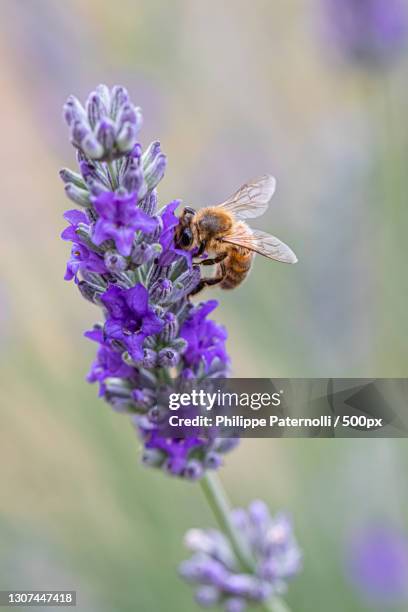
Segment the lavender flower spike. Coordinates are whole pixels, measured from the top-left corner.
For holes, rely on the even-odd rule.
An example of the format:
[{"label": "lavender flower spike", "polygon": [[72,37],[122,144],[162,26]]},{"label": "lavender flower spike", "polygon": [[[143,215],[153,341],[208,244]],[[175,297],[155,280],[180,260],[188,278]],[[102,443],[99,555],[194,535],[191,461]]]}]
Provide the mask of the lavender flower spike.
[{"label": "lavender flower spike", "polygon": [[99,394],[117,411],[130,415],[144,446],[142,459],[145,465],[160,467],[170,474],[193,480],[200,479],[209,468],[213,470],[221,465],[223,454],[234,447],[233,441],[195,437],[174,439],[161,435],[161,416],[165,407],[162,400],[169,393],[175,380],[201,379],[227,375],[229,359],[225,347],[226,330],[207,318],[218,304],[213,300],[194,306],[187,297],[200,278],[200,272],[186,252],[177,250],[174,244],[174,229],[178,222],[175,212],[180,202],[176,200],[158,210],[156,187],[164,175],[166,159],[157,140],[144,152],[135,139],[141,123],[141,110],[133,106],[124,88],[101,85],[89,96],[85,109],[77,99],[71,96],[64,106],[64,113],[78,157],[79,173],[64,168],[60,173],[68,197],[81,208],[67,211],[64,216],[69,224],[61,236],[73,244],[65,275],[66,280],[73,279],[83,297],[100,307],[103,320],[84,335],[98,344],[97,356],[87,380],[99,383]]},{"label": "lavender flower spike", "polygon": [[377,68],[390,64],[395,57],[399,55],[407,42],[408,34],[408,12],[405,0],[321,0],[327,27],[327,39],[334,42],[341,54],[348,60],[367,68]]},{"label": "lavender flower spike", "polygon": [[253,502],[248,511],[236,510],[232,512],[220,485],[211,473],[222,464],[224,454],[233,449],[239,440],[216,438],[216,432],[173,437],[167,433],[164,411],[169,411],[168,394],[193,380],[202,383],[211,378],[228,376],[229,360],[225,345],[227,335],[225,329],[207,317],[218,305],[214,299],[194,306],[188,297],[200,280],[200,267],[193,265],[191,253],[175,248],[174,233],[179,220],[175,213],[179,203],[177,199],[159,209],[156,187],[165,174],[166,159],[157,140],[144,151],[135,138],[141,123],[141,111],[133,106],[124,88],[101,85],[89,97],[85,108],[71,95],[64,108],[64,114],[71,131],[71,140],[77,151],[79,173],[64,168],[60,174],[67,196],[79,207],[65,212],[64,217],[68,224],[61,237],[73,244],[64,279],[73,280],[83,297],[101,309],[101,320],[84,335],[97,344],[97,355],[88,376],[89,382],[99,383],[99,395],[116,411],[130,415],[143,445],[142,461],[147,466],[160,468],[169,474],[191,480],[199,480],[224,532],[193,530],[187,535],[186,542],[195,555],[180,567],[181,575],[196,585],[196,599],[202,606],[223,605],[226,612],[241,612],[254,603],[270,611],[274,601],[284,610],[277,595],[285,590],[287,580],[299,571],[300,555],[289,521],[283,516],[271,518],[263,502]]},{"label": "lavender flower spike", "polygon": [[122,87],[114,87],[111,91],[104,85],[100,85],[89,95],[85,108],[81,104],[74,96],[70,96],[64,106],[64,117],[71,130],[71,142],[88,157],[95,160],[109,160],[120,157],[124,154],[131,152],[136,143],[137,135],[142,119],[140,109],[133,106],[129,99],[127,91]]},{"label": "lavender flower spike", "polygon": [[260,604],[285,592],[287,587],[287,582],[299,572],[301,567],[301,553],[294,537],[290,521],[285,515],[270,516],[267,506],[262,501],[253,501],[247,510],[239,509],[233,510],[230,517],[234,527],[241,535],[243,542],[252,558],[253,567],[242,567],[238,558],[224,534],[216,530],[193,529],[187,532],[185,539],[186,546],[194,554],[191,558],[181,564],[179,570],[182,577],[195,586],[196,601],[204,607],[219,605],[227,612],[242,612],[251,604]]}]

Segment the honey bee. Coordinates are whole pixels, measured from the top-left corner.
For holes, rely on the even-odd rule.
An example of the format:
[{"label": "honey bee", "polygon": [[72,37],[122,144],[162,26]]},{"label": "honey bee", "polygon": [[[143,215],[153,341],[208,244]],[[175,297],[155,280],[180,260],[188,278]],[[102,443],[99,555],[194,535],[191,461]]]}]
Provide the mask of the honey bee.
[{"label": "honey bee", "polygon": [[209,258],[198,261],[199,266],[217,265],[214,277],[202,278],[190,295],[194,295],[207,286],[218,285],[223,289],[232,289],[240,285],[246,278],[251,268],[256,253],[283,263],[297,263],[297,257],[291,249],[277,238],[260,230],[250,228],[244,220],[260,216],[267,210],[269,202],[275,190],[276,184],[274,177],[266,175],[242,185],[230,198],[221,204],[203,208],[197,211],[190,207],[185,207],[181,213],[175,233],[175,243],[178,248],[185,250],[198,249],[194,256],[200,257],[205,253],[210,254]]}]

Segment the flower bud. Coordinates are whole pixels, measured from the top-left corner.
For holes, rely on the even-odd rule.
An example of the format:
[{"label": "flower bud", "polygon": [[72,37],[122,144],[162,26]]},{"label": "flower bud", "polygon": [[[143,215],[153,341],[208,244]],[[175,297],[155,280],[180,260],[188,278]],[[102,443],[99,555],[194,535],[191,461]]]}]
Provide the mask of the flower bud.
[{"label": "flower bud", "polygon": [[131,391],[127,383],[120,378],[110,377],[105,380],[105,392],[108,396],[110,398],[114,397],[118,397],[126,399],[131,399]]},{"label": "flower bud", "polygon": [[219,591],[215,586],[206,585],[197,589],[195,594],[195,598],[198,604],[204,607],[210,607],[214,605],[218,602],[219,598]]},{"label": "flower bud", "polygon": [[113,397],[108,400],[112,407],[115,412],[125,414],[134,414],[134,407],[131,401],[128,399],[117,397]]},{"label": "flower bud", "polygon": [[93,163],[86,159],[79,162],[80,171],[83,178],[87,185],[89,185],[89,181],[97,180],[101,180],[101,175],[98,171]]},{"label": "flower bud", "polygon": [[135,402],[139,407],[147,409],[152,406],[152,405],[156,400],[156,396],[155,392],[151,389],[139,389],[137,388],[132,390],[132,397]]},{"label": "flower bud", "polygon": [[82,189],[86,188],[86,186],[81,175],[75,172],[74,172],[67,168],[62,168],[59,173],[60,177],[64,183],[69,184],[71,183],[76,186]]},{"label": "flower bud", "polygon": [[104,260],[107,269],[113,274],[117,274],[126,270],[127,266],[127,262],[126,258],[121,255],[113,250],[105,251]]},{"label": "flower bud", "polygon": [[125,174],[123,178],[122,185],[129,193],[136,192],[138,195],[144,182],[143,174],[140,168],[134,167],[128,170]]},{"label": "flower bud", "polygon": [[168,347],[159,351],[158,358],[158,365],[162,367],[173,367],[177,365],[180,359],[180,355],[173,349]]},{"label": "flower bud", "polygon": [[167,159],[165,155],[161,153],[156,158],[145,170],[144,177],[149,189],[153,189],[156,187],[163,177],[167,163]]},{"label": "flower bud", "polygon": [[116,119],[118,112],[121,107],[129,102],[129,96],[127,91],[124,87],[120,86],[113,86],[111,94],[111,107],[110,112],[113,119]]},{"label": "flower bud", "polygon": [[86,207],[90,206],[89,194],[88,190],[83,189],[77,186],[72,183],[67,183],[64,188],[66,194],[72,201],[81,206]]},{"label": "flower bud", "polygon": [[267,530],[265,536],[265,544],[272,549],[275,547],[278,547],[285,543],[289,536],[292,528],[289,521],[286,517],[280,516],[280,520],[276,520]]},{"label": "flower bud", "polygon": [[181,577],[190,582],[196,582],[197,576],[196,565],[193,560],[185,560],[179,564],[178,571]]},{"label": "flower bud", "polygon": [[77,120],[72,125],[71,132],[71,136],[73,143],[80,147],[81,147],[83,140],[87,137],[92,135],[90,130],[87,124],[83,121]]},{"label": "flower bud", "polygon": [[127,125],[134,129],[134,133],[136,134],[140,127],[142,122],[142,118],[141,109],[132,105],[128,103],[123,105],[120,109],[118,113],[117,119],[117,123],[119,131],[120,131]]},{"label": "flower bud", "polygon": [[151,299],[158,303],[165,303],[171,294],[173,290],[173,284],[171,280],[164,278],[165,279],[160,279],[153,284],[150,291]]},{"label": "flower bud", "polygon": [[189,529],[186,533],[184,537],[183,543],[190,551],[195,552],[203,552],[210,555],[214,552],[214,543],[212,539],[206,530],[202,529]]},{"label": "flower bud", "polygon": [[106,191],[106,188],[103,183],[97,180],[92,179],[88,179],[88,185],[90,193],[95,198],[105,191]]},{"label": "flower bud", "polygon": [[83,138],[80,145],[85,154],[92,159],[98,160],[102,158],[104,151],[103,147],[92,134],[89,134]]},{"label": "flower bud", "polygon": [[[165,322],[163,329],[161,333],[161,338],[166,344],[172,342],[176,337],[178,333],[179,327],[178,321],[176,316],[172,312],[167,312],[164,318]],[[172,345],[172,349],[176,350],[176,346]]]},{"label": "flower bud", "polygon": [[161,451],[157,449],[145,449],[142,456],[142,461],[144,465],[152,467],[160,467],[163,463],[165,459],[165,454]]},{"label": "flower bud", "polygon": [[87,300],[95,304],[101,304],[100,298],[101,292],[99,291],[93,286],[84,281],[80,281],[78,284],[78,287],[82,296]]},{"label": "flower bud", "polygon": [[139,162],[142,154],[142,148],[140,144],[141,143],[136,143],[128,154],[129,157],[133,159],[137,159]]},{"label": "flower bud", "polygon": [[144,153],[143,152],[142,159],[143,167],[146,169],[149,165],[153,163],[155,159],[161,152],[161,146],[159,141],[153,141],[149,146]]},{"label": "flower bud", "polygon": [[[156,213],[157,207],[157,194],[155,189],[154,189],[148,193],[140,203],[140,207],[149,215],[152,216]],[[161,228],[158,233],[158,229],[156,228],[155,233],[151,237],[152,241],[156,239],[161,235]],[[159,223],[161,223],[161,227],[163,226],[161,217],[156,216],[155,219],[160,219]]]},{"label": "flower bud", "polygon": [[223,582],[223,588],[232,594],[244,597],[252,597],[253,592],[256,590],[257,580],[253,576],[245,574],[230,574]]},{"label": "flower bud", "polygon": [[201,272],[198,266],[193,266],[192,270],[188,270],[181,274],[177,280],[175,284],[175,292],[174,299],[180,299],[186,295],[190,294],[192,290],[196,287],[199,282],[201,278]]},{"label": "flower bud", "polygon": [[225,612],[244,612],[247,608],[246,601],[242,598],[237,598],[233,597],[235,598],[229,598],[225,601],[224,606]]},{"label": "flower bud", "polygon": [[139,431],[143,431],[144,433],[145,434],[155,429],[155,425],[151,423],[147,417],[147,415],[144,415],[136,414],[132,419],[134,425]]},{"label": "flower bud", "polygon": [[[258,602],[263,602],[270,598],[274,590],[277,592],[277,585],[275,585],[275,589],[273,589],[272,585],[266,583],[262,581],[258,580],[253,586],[251,593],[251,598]],[[284,583],[282,583],[284,590],[286,590]]]},{"label": "flower bud", "polygon": [[77,236],[81,238],[83,242],[84,242],[88,245],[92,245],[91,239],[90,236],[90,227],[82,223],[80,223],[76,229],[75,232]]},{"label": "flower bud", "polygon": [[126,122],[121,129],[118,135],[116,140],[116,144],[118,149],[121,153],[126,153],[132,150],[137,140],[137,129],[136,125]]},{"label": "flower bud", "polygon": [[103,103],[107,109],[110,108],[110,91],[106,84],[99,84],[96,88],[96,93],[101,99]]},{"label": "flower bud", "polygon": [[100,274],[94,273],[85,269],[82,271],[82,275],[84,279],[85,280],[99,291],[104,292],[106,289],[107,284]]},{"label": "flower bud", "polygon": [[63,108],[64,118],[67,124],[70,126],[77,121],[81,121],[86,118],[85,110],[79,101],[75,96],[71,95],[68,98]]},{"label": "flower bud", "polygon": [[86,108],[89,122],[93,129],[103,118],[107,117],[108,113],[107,109],[101,98],[97,92],[92,92],[89,97],[86,104]]},{"label": "flower bud", "polygon": [[222,460],[221,456],[217,453],[213,451],[212,451],[208,453],[207,454],[204,461],[204,467],[207,469],[216,469],[222,465]]},{"label": "flower bud", "polygon": [[162,423],[166,416],[167,416],[168,412],[166,408],[156,405],[149,409],[147,416],[152,423],[157,424]]},{"label": "flower bud", "polygon": [[153,350],[148,348],[144,348],[143,353],[142,365],[146,368],[153,368],[156,364],[158,360],[157,355],[157,353]]},{"label": "flower bud", "polygon": [[141,265],[148,262],[154,257],[156,252],[153,246],[144,242],[134,246],[131,253],[131,260],[136,266]]},{"label": "flower bud", "polygon": [[264,524],[270,521],[270,515],[269,510],[265,502],[261,500],[253,500],[249,506],[248,510],[248,514],[252,522],[255,523]]},{"label": "flower bud", "polygon": [[96,130],[96,137],[98,141],[102,146],[104,151],[104,157],[109,158],[113,158],[113,148],[115,140],[115,128],[113,122],[108,118],[103,118],[99,123]]},{"label": "flower bud", "polygon": [[159,305],[153,305],[152,307],[155,314],[162,320],[165,314],[165,308]]},{"label": "flower bud", "polygon": [[187,464],[184,470],[184,476],[189,480],[195,481],[202,477],[204,471],[201,462],[195,459],[191,459]]},{"label": "flower bud", "polygon": [[221,378],[225,376],[225,369],[226,365],[225,362],[217,357],[214,357],[212,361],[210,366],[208,367],[207,372],[208,376],[212,378]]}]

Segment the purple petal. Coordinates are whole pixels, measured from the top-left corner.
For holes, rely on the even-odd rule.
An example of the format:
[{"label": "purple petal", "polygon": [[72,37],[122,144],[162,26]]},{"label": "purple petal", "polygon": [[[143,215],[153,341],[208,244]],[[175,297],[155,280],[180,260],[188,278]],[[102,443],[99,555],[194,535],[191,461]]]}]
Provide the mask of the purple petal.
[{"label": "purple petal", "polygon": [[66,267],[66,271],[64,276],[64,280],[70,281],[73,277],[74,278],[77,272],[78,268],[78,266],[76,266],[76,269],[73,265],[72,262],[68,262]]},{"label": "purple petal", "polygon": [[115,194],[107,191],[103,191],[98,196],[90,198],[93,204],[95,209],[98,213],[102,217],[106,219],[113,220],[115,216],[116,207],[115,204]]},{"label": "purple petal", "polygon": [[124,340],[125,336],[123,332],[123,327],[121,321],[116,319],[109,319],[105,322],[104,329],[105,336],[111,340]]},{"label": "purple petal", "polygon": [[149,314],[143,317],[142,328],[143,333],[147,335],[151,335],[159,333],[163,329],[164,323],[158,316],[150,312]]},{"label": "purple petal", "polygon": [[178,224],[178,217],[174,213],[177,208],[181,202],[180,200],[174,200],[168,204],[163,210],[161,214],[164,229],[166,230],[169,228],[173,227]]},{"label": "purple petal", "polygon": [[93,229],[92,235],[92,239],[95,245],[99,245],[109,238],[109,234],[107,234],[106,229],[105,223],[103,219],[98,219]]},{"label": "purple petal", "polygon": [[66,220],[72,225],[77,225],[80,223],[89,224],[89,221],[87,215],[83,212],[79,210],[75,209],[73,209],[65,212],[63,216],[65,220]]},{"label": "purple petal", "polygon": [[75,228],[75,227],[71,225],[66,228],[65,228],[61,234],[61,238],[64,240],[71,241],[75,242],[79,240],[79,238],[76,233]]},{"label": "purple petal", "polygon": [[125,310],[125,301],[124,296],[125,292],[117,286],[112,285],[101,297],[103,303],[109,312],[112,317],[119,319],[124,316]]},{"label": "purple petal", "polygon": [[126,302],[129,307],[133,312],[139,316],[142,316],[147,313],[148,309],[148,303],[149,295],[147,290],[140,282],[136,286],[126,291],[125,296]]},{"label": "purple petal", "polygon": [[129,223],[133,229],[137,230],[141,230],[147,234],[151,233],[155,231],[157,226],[157,220],[147,214],[139,208],[137,208],[126,215]]},{"label": "purple petal", "polygon": [[128,256],[130,255],[134,239],[134,229],[130,228],[120,228],[109,232],[110,236],[115,242],[118,252],[123,256]]},{"label": "purple petal", "polygon": [[84,334],[84,336],[93,341],[95,341],[99,343],[102,343],[104,339],[103,336],[103,330],[100,328],[94,328],[94,329],[86,331]]},{"label": "purple petal", "polygon": [[143,343],[146,335],[140,333],[136,333],[127,337],[126,343],[130,356],[136,361],[140,361],[143,357]]}]

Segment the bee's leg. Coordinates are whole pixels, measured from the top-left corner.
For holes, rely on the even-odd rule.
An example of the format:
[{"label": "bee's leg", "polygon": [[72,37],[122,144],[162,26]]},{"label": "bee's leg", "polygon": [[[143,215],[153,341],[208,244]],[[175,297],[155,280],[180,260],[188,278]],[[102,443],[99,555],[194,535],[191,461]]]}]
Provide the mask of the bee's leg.
[{"label": "bee's leg", "polygon": [[203,265],[207,266],[212,265],[219,263],[224,260],[227,256],[227,252],[225,252],[213,258],[210,258],[202,260],[197,262],[197,265]]},{"label": "bee's leg", "polygon": [[218,284],[224,279],[226,272],[225,264],[222,263],[220,267],[221,269],[221,274],[215,277],[211,278],[202,278],[194,289],[188,294],[191,296],[195,295],[202,291],[205,287],[209,286],[213,286]]},{"label": "bee's leg", "polygon": [[223,280],[223,277],[217,277],[213,278],[207,278],[201,279],[197,285],[189,294],[191,296],[195,295],[202,291],[205,287],[209,286],[213,286],[219,283]]},{"label": "bee's leg", "polygon": [[202,241],[197,252],[196,257],[200,257],[204,252],[206,247],[206,241]]}]

